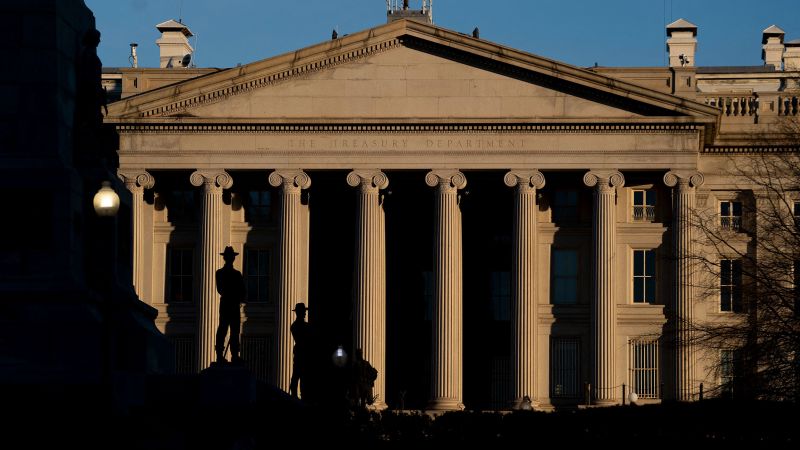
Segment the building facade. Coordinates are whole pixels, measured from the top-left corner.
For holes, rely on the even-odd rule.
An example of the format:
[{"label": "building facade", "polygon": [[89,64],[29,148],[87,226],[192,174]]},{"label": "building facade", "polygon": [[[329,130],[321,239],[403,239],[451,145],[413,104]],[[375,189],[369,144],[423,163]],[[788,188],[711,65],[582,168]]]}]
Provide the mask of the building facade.
[{"label": "building facade", "polygon": [[726,169],[732,155],[765,145],[759,137],[798,117],[800,43],[784,43],[782,30],[773,26],[764,31],[764,67],[695,67],[696,26],[682,19],[668,26],[669,68],[579,68],[432,25],[428,14],[391,14],[387,24],[293,52],[227,70],[176,68],[106,70],[106,84],[119,88],[121,100],[110,105],[106,121],[119,132],[119,175],[133,194],[133,281],[140,299],[159,310],[157,324],[176,344],[179,371],[194,372],[213,362],[218,301],[213,273],[223,264],[219,253],[229,244],[240,254],[235,264],[246,276],[248,303],[243,306],[242,354],[258,375],[287,391],[291,375],[293,342],[289,330],[296,302],[309,304],[309,321],[332,348],[360,349],[379,373],[375,388],[378,406],[439,410],[519,407],[527,396],[539,409],[584,403],[588,395],[596,405],[622,402],[624,385],[642,401],[698,399],[701,382],[708,388],[720,383],[712,361],[694,348],[685,319],[719,318],[729,313],[715,296],[699,292],[688,260],[697,249],[689,216],[696,204],[726,203],[734,218],[742,189]]}]

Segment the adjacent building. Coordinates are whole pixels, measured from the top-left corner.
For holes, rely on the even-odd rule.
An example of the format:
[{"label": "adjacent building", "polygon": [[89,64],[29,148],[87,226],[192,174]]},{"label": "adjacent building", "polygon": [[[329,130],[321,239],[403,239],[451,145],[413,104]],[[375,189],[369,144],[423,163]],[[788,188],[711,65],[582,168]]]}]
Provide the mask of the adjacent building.
[{"label": "adjacent building", "polygon": [[[721,382],[715,355],[704,355],[691,344],[685,318],[704,320],[736,313],[720,296],[698,291],[688,260],[697,249],[689,216],[697,204],[719,206],[734,233],[747,195],[725,169],[737,155],[771,146],[762,136],[775,135],[787,121],[797,120],[800,89],[800,41],[784,42],[784,32],[775,25],[764,30],[762,67],[705,67],[696,65],[697,27],[683,18],[667,26],[669,67],[581,68],[432,25],[430,8],[415,12],[390,2],[387,24],[292,52],[226,70],[186,68],[176,49],[191,54],[188,27],[172,20],[159,25],[162,68],[105,69],[105,84],[120,97],[104,120],[119,132],[119,175],[133,194],[133,280],[140,299],[158,310],[157,326],[176,344],[178,371],[196,372],[213,362],[218,300],[213,274],[222,264],[221,251],[229,244],[241,254],[235,264],[246,276],[248,302],[243,308],[242,355],[259,376],[288,390],[293,344],[289,329],[296,302],[309,305],[309,320],[330,348],[360,349],[380,374],[375,387],[379,407],[431,409],[500,409],[521,405],[526,396],[540,409],[584,403],[588,394],[597,405],[622,402],[622,384],[642,401],[697,400],[701,382],[708,390]],[[746,247],[750,234],[738,237]]]}]

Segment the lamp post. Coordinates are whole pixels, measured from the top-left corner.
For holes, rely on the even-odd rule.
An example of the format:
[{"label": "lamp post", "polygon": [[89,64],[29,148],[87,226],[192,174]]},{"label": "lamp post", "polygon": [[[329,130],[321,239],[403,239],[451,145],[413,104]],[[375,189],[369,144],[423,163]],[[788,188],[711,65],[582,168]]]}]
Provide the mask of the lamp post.
[{"label": "lamp post", "polygon": [[[93,272],[102,278],[97,281],[102,297],[100,308],[102,319],[102,354],[101,380],[105,394],[106,405],[110,411],[113,406],[113,390],[111,373],[112,369],[111,321],[113,313],[113,292],[117,281],[116,276],[116,217],[120,204],[120,198],[111,186],[111,182],[103,181],[101,187],[93,197],[93,207],[99,219],[98,226],[101,238],[94,248],[95,263],[101,269]],[[104,250],[110,247],[110,252]]]}]

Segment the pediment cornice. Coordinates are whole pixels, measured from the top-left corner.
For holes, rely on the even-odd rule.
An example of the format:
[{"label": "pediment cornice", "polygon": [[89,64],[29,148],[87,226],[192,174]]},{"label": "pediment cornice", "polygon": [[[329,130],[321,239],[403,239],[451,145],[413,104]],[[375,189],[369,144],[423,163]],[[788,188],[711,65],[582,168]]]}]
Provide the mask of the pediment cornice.
[{"label": "pediment cornice", "polygon": [[635,85],[576,67],[430,25],[402,20],[293,52],[193,79],[123,99],[109,106],[108,122],[135,123],[144,120],[192,117],[191,111],[195,108],[265,87],[277,84],[403,46],[422,51],[525,81],[559,89],[586,98],[593,98],[650,116],[691,117],[714,127],[720,114],[716,108]]}]

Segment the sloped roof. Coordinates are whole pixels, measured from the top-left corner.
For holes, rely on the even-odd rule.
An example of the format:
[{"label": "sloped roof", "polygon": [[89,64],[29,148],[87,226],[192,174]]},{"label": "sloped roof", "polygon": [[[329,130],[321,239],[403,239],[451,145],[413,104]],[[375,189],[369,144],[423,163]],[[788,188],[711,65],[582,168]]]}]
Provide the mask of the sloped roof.
[{"label": "sloped roof", "polygon": [[189,37],[193,35],[189,29],[186,25],[180,22],[173,19],[171,19],[156,25],[157,29],[162,32],[167,31],[182,31],[185,36]]},{"label": "sloped roof", "polygon": [[695,36],[697,33],[697,29],[698,27],[694,24],[682,18],[681,18],[667,25],[666,30],[668,36],[672,36],[671,35],[673,31],[684,30],[692,30]]},{"label": "sloped roof", "polygon": [[688,116],[705,123],[715,124],[720,115],[717,109],[683,98],[663,93],[570,65],[435,26],[407,20],[400,20],[292,52],[160,88],[121,100],[109,106],[108,122],[127,123],[180,120],[181,114],[205,103],[219,101],[242,92],[248,92],[279,81],[287,80],[340,64],[352,56],[368,53],[374,48],[390,47],[390,41],[427,51],[433,49],[489,68],[502,67],[520,77],[572,86],[586,96],[601,98],[612,98],[627,104],[662,112],[651,115],[672,116]]}]

